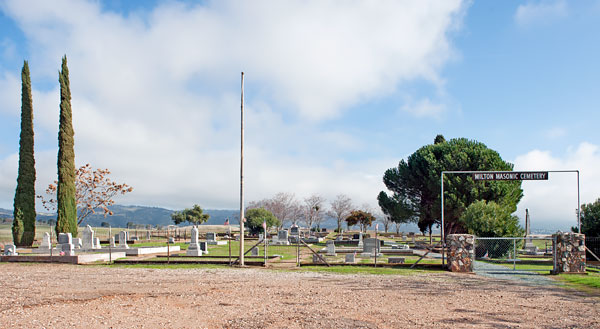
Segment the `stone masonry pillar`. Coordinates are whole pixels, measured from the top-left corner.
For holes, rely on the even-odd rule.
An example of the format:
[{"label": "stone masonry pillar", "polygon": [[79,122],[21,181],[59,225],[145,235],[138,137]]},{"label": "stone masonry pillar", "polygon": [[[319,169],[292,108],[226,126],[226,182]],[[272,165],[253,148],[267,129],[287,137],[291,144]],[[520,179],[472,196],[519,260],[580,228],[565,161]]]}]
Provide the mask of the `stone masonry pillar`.
[{"label": "stone masonry pillar", "polygon": [[473,272],[474,250],[474,236],[469,234],[450,234],[447,236],[448,254],[448,267],[451,272]]},{"label": "stone masonry pillar", "polygon": [[585,236],[584,234],[566,232],[564,233],[560,231],[553,235],[553,274],[566,273],[586,273],[586,268]]}]

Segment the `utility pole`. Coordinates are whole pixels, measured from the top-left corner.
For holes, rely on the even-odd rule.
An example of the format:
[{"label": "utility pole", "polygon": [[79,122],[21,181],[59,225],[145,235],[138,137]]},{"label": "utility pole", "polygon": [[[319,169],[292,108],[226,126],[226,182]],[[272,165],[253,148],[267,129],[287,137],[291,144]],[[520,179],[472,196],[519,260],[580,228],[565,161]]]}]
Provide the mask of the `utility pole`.
[{"label": "utility pole", "polygon": [[241,142],[240,183],[240,241],[239,258],[239,262],[240,266],[244,266],[244,201],[244,164],[243,160],[244,140],[244,72],[241,72]]}]

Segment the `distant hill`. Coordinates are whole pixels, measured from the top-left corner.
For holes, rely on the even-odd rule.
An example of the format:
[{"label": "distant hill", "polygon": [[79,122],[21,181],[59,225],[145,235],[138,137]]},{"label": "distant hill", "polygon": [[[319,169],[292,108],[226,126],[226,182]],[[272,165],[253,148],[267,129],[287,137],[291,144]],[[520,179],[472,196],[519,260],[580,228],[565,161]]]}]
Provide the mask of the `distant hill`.
[{"label": "distant hill", "polygon": [[[101,226],[101,222],[106,222],[115,227],[126,227],[129,222],[136,224],[149,224],[155,226],[157,225],[164,226],[173,224],[171,217],[173,210],[157,207],[137,206],[115,205],[108,208],[113,212],[113,215],[104,217],[103,213],[97,213],[89,216],[84,220],[84,225],[89,225],[95,227]],[[205,209],[204,211],[210,215],[209,220],[204,224],[215,225],[222,225],[228,217],[233,225],[238,220],[232,220],[239,212],[236,210],[223,210]],[[50,219],[56,219],[56,214],[37,213],[37,221],[47,222]],[[13,211],[0,208],[0,218],[13,218]]]}]

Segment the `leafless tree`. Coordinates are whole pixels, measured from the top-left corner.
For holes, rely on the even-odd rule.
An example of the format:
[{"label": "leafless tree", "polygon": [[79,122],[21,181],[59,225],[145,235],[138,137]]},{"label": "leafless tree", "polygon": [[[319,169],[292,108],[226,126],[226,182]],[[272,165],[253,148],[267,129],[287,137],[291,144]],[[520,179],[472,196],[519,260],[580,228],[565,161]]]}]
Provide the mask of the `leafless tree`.
[{"label": "leafless tree", "polygon": [[335,200],[330,203],[331,207],[330,211],[326,212],[330,216],[336,218],[337,222],[337,228],[338,232],[341,232],[341,225],[344,220],[349,216],[354,207],[351,198],[344,194],[337,195]]},{"label": "leafless tree", "polygon": [[295,195],[291,193],[279,192],[274,197],[257,201],[250,202],[247,209],[258,208],[263,208],[271,212],[280,222],[280,226],[279,228],[283,227],[286,222],[289,221],[295,222],[297,217],[298,210],[299,204],[295,197]]},{"label": "leafless tree", "polygon": [[316,194],[314,194],[309,197],[304,199],[304,220],[308,228],[311,229],[314,225],[319,227],[323,217],[324,209],[323,204],[326,200],[326,199]]},{"label": "leafless tree", "polygon": [[402,223],[396,222],[394,222],[396,234],[399,235],[400,229],[400,225],[401,227]]}]

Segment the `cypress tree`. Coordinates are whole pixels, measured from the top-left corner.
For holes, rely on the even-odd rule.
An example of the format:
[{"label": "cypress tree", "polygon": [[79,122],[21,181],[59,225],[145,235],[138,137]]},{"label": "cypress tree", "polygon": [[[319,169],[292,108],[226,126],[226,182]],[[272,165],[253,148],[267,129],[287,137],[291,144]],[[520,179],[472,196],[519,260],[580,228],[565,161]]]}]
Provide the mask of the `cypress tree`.
[{"label": "cypress tree", "polygon": [[73,237],[77,237],[77,216],[76,201],[74,151],[74,132],[72,123],[71,97],[66,54],[62,59],[62,67],[59,73],[60,93],[60,115],[58,140],[59,144],[58,159],[57,213],[56,233],[72,233]]},{"label": "cypress tree", "polygon": [[13,240],[16,245],[23,246],[31,246],[35,236],[35,224],[36,220],[35,201],[35,182],[36,178],[34,154],[33,108],[32,99],[30,73],[27,61],[24,61],[22,72],[22,96],[21,119],[20,146],[17,185],[14,200]]}]

